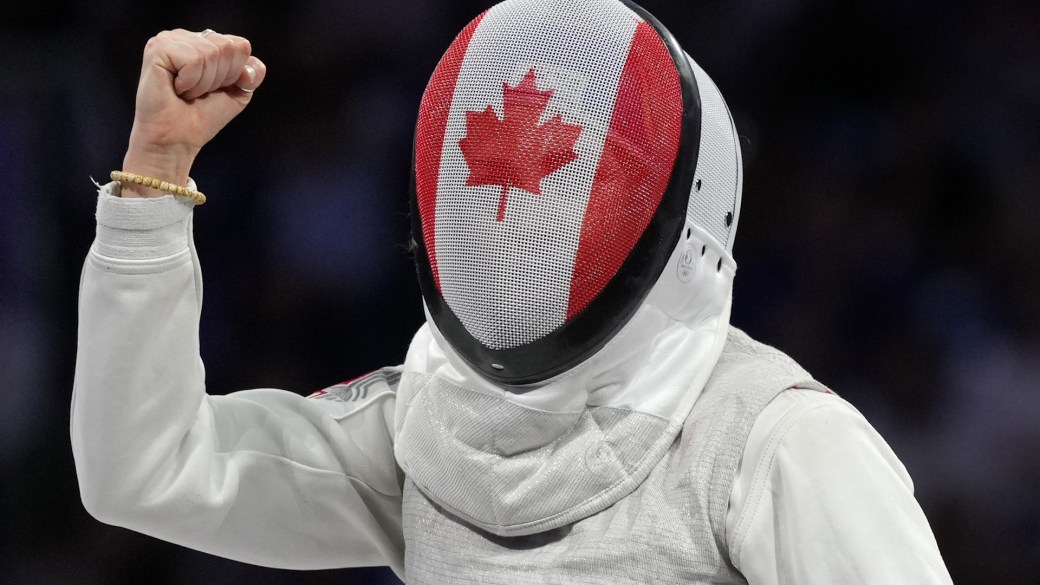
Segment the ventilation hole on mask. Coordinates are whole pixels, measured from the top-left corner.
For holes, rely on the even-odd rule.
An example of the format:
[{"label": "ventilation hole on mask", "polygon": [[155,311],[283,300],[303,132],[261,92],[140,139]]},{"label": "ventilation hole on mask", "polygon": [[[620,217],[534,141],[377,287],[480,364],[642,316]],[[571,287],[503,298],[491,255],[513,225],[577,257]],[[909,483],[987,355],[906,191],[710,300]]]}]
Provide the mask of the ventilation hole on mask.
[{"label": "ventilation hole on mask", "polygon": [[733,214],[731,211],[726,213],[725,220],[725,225],[728,227],[732,225],[733,219]]},{"label": "ventilation hole on mask", "polygon": [[721,267],[722,263],[721,258],[720,258],[717,264],[717,272],[720,271],[721,271]]},{"label": "ventilation hole on mask", "polygon": [[704,256],[706,251],[706,245],[702,245],[701,256]]},{"label": "ventilation hole on mask", "polygon": [[702,183],[701,179],[696,179],[695,183],[695,187],[697,191],[700,191],[701,189]]},{"label": "ventilation hole on mask", "polygon": [[496,363],[490,363],[491,367],[496,370],[500,370],[498,371],[504,370],[504,366],[500,364]]},{"label": "ventilation hole on mask", "polygon": [[686,231],[686,239],[689,240],[691,236],[692,231],[691,228],[688,227]]}]

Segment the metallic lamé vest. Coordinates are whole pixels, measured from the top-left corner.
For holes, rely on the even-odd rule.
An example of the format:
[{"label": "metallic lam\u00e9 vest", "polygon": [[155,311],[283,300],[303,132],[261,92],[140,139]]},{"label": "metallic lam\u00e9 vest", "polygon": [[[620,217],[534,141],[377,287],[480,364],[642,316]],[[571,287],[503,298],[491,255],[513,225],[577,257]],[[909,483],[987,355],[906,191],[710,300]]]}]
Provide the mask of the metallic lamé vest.
[{"label": "metallic lam\u00e9 vest", "polygon": [[[760,411],[780,392],[793,386],[824,390],[810,375],[787,356],[731,327],[725,347],[713,373],[676,440],[642,485],[603,511],[555,529],[522,536],[500,537],[460,520],[429,499],[411,480],[405,479],[403,499],[403,525],[406,544],[405,569],[408,584],[448,585],[460,583],[518,585],[528,584],[747,583],[729,560],[725,521],[733,481],[748,435]],[[588,469],[572,470],[576,482]]]}]

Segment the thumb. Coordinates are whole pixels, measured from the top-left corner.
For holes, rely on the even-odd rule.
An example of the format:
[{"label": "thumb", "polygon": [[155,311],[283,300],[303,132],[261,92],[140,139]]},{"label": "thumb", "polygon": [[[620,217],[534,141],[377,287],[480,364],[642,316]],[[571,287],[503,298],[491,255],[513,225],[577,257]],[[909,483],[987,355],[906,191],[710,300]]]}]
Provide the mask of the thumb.
[{"label": "thumb", "polygon": [[259,59],[254,56],[250,56],[247,60],[242,69],[237,80],[234,85],[239,89],[241,93],[249,94],[256,90],[261,84],[266,76],[266,65]]},{"label": "thumb", "polygon": [[197,99],[196,103],[214,119],[219,121],[219,127],[214,130],[218,131],[240,113],[251,101],[253,93],[261,84],[266,76],[267,69],[265,64],[258,58],[251,55],[243,66],[235,83]]}]

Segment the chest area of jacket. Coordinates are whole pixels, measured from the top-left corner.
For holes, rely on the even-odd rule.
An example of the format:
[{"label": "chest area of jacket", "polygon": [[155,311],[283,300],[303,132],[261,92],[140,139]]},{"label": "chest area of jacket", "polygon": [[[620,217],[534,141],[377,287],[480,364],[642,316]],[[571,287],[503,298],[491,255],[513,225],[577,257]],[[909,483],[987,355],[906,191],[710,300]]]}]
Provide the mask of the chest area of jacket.
[{"label": "chest area of jacket", "polygon": [[445,512],[429,500],[408,480],[405,486],[403,512],[407,583],[414,584],[480,583],[536,584],[551,583],[675,583],[728,582],[730,571],[720,556],[707,516],[698,505],[689,505],[701,498],[689,498],[698,485],[680,468],[685,465],[677,452],[678,441],[643,484],[634,492],[602,512],[561,528],[527,536],[501,537],[468,525]]}]

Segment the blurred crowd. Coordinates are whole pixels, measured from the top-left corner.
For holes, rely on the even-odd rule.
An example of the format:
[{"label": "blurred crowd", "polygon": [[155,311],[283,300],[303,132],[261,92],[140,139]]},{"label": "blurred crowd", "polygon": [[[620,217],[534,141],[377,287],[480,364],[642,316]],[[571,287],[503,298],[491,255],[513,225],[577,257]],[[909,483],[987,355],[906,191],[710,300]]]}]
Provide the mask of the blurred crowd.
[{"label": "blurred crowd", "polygon": [[[732,323],[788,353],[868,416],[907,466],[955,583],[1040,583],[1040,224],[1040,4],[1029,0],[721,1],[647,0],[642,4],[666,24],[720,87],[734,114],[745,158],[744,199],[734,254],[738,263]],[[409,169],[414,118],[425,81],[457,31],[490,3],[440,0],[308,0],[274,6],[237,0],[168,2],[113,0],[85,3],[41,0],[4,7],[0,21],[0,567],[3,583],[396,583],[385,568],[293,573],[249,566],[197,553],[92,520],[80,505],[67,428],[75,358],[76,300],[80,265],[93,237],[94,185],[120,166],[130,128],[141,50],[148,37],[164,28],[211,29],[247,36],[270,72],[247,111],[204,149],[191,173],[210,201],[195,214],[195,233],[206,281],[201,340],[211,394],[260,386],[305,393],[401,360],[411,335],[422,320],[421,302],[407,250]]]}]

